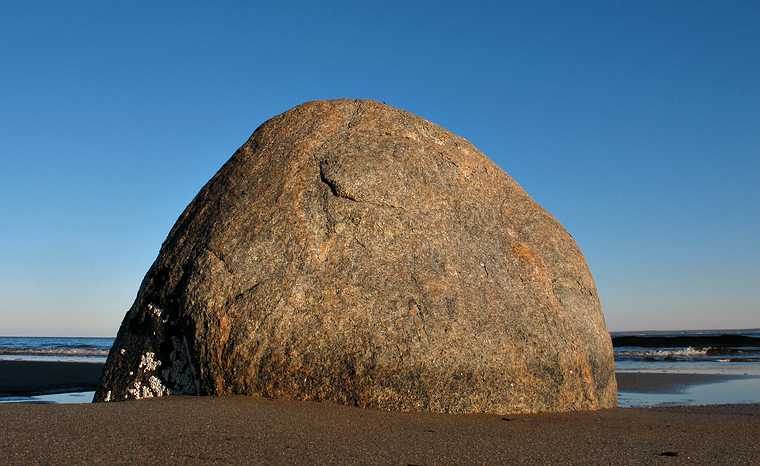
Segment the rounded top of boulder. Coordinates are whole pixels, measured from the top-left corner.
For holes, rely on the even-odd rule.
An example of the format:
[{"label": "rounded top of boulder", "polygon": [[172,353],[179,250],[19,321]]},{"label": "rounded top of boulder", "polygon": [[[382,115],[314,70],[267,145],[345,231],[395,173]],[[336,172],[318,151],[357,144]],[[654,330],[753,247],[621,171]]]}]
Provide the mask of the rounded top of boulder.
[{"label": "rounded top of boulder", "polygon": [[369,100],[330,100],[305,103],[265,122],[201,190],[172,228],[122,324],[107,363],[95,400],[105,401],[177,394],[244,394],[280,398],[329,401],[365,407],[409,411],[505,413],[595,409],[615,406],[616,390],[612,349],[592,276],[573,238],[500,168],[461,137],[408,112]]}]

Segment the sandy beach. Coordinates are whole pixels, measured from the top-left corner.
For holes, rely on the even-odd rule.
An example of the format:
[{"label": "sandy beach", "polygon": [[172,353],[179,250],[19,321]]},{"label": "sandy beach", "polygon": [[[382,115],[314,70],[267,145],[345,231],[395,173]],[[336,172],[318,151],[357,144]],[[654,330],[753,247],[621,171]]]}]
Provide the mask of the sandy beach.
[{"label": "sandy beach", "polygon": [[521,416],[406,414],[359,409],[326,403],[259,400],[245,397],[211,398],[172,397],[163,399],[80,405],[0,405],[1,448],[5,464],[75,463],[108,464],[420,464],[663,464],[702,463],[756,464],[760,457],[760,405],[664,408],[660,409],[617,409],[594,412]]},{"label": "sandy beach", "polygon": [[[151,400],[90,404],[0,404],[0,447],[6,464],[70,464],[91,463],[128,464],[238,464],[249,463],[282,464],[547,464],[663,464],[700,463],[756,464],[760,459],[760,404],[606,410],[594,412],[511,416],[411,414],[369,410],[324,403],[256,399],[249,397],[171,397]],[[48,362],[1,361],[0,366],[0,395],[25,395],[94,389],[103,364]],[[622,391],[646,393],[674,393],[692,385],[720,382],[742,376],[690,374],[618,373],[618,382]]]}]

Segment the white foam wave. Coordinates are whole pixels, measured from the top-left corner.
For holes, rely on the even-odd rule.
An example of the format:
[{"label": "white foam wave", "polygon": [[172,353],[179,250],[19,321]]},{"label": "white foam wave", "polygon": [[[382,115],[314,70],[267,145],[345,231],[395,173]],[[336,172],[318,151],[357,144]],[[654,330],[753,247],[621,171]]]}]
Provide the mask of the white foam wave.
[{"label": "white foam wave", "polygon": [[639,349],[633,350],[620,349],[615,351],[617,358],[634,359],[659,360],[686,360],[706,357],[710,348],[700,348],[688,347],[686,348],[674,348],[670,349],[644,350]]},{"label": "white foam wave", "polygon": [[63,347],[65,348],[55,347],[25,348],[16,348],[0,347],[0,355],[17,356],[75,356],[79,357],[86,356],[95,356],[99,357],[108,355],[108,349],[88,347]]}]

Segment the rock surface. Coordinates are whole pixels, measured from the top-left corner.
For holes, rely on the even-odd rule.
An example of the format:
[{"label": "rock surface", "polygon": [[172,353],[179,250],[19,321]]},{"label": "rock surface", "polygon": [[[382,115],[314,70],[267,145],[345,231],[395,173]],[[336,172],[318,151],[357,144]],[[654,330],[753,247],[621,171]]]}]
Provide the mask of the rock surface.
[{"label": "rock surface", "polygon": [[573,238],[510,177],[463,138],[409,113],[373,101],[337,100],[309,102],[265,122],[204,187],[175,223],[124,319],[106,365],[96,401],[135,399],[173,394],[242,394],[305,400],[328,400],[345,404],[390,410],[465,413],[520,413],[608,408],[617,404],[613,354],[593,279]]}]

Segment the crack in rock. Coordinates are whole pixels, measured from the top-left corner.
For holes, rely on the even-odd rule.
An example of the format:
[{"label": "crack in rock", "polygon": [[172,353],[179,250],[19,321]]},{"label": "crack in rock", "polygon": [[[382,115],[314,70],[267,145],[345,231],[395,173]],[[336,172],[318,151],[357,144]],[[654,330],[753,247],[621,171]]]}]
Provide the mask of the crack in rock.
[{"label": "crack in rock", "polygon": [[343,186],[327,175],[324,168],[327,163],[326,161],[320,161],[319,168],[320,181],[328,187],[333,196],[358,203],[363,203],[376,206],[401,210],[406,210],[404,207],[389,203],[380,201],[375,201],[360,199],[353,195],[348,193]]},{"label": "crack in rock", "polygon": [[321,161],[319,165],[319,170],[320,178],[321,182],[328,186],[328,187],[334,196],[342,198],[347,199],[354,202],[361,202],[356,198],[349,194],[334,180],[328,177],[325,170],[326,161]]}]

